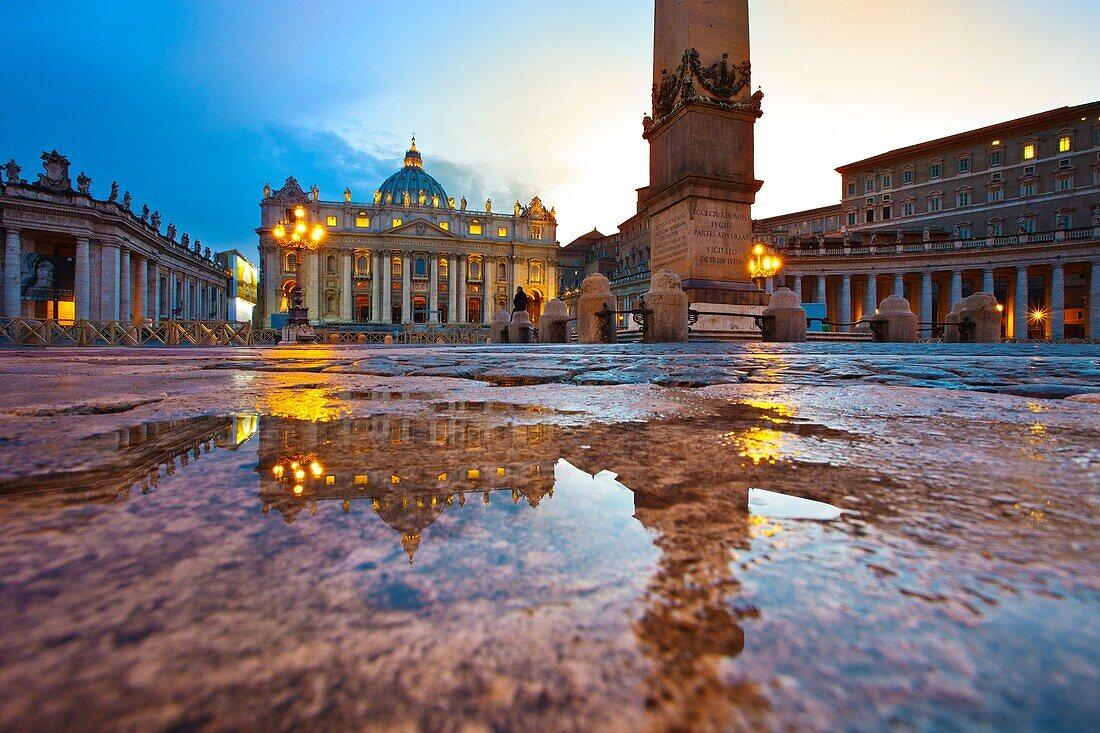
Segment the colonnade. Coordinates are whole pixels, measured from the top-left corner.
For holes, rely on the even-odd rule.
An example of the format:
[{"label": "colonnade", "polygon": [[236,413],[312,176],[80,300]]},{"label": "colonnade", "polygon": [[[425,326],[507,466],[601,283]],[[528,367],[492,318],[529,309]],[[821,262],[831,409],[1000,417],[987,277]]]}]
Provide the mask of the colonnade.
[{"label": "colonnade", "polygon": [[839,331],[849,331],[862,316],[873,314],[881,300],[890,295],[906,296],[919,319],[921,337],[931,337],[934,323],[941,323],[953,304],[969,293],[985,292],[995,295],[1004,308],[1004,336],[1025,341],[1030,329],[1033,337],[1057,340],[1073,336],[1100,340],[1100,261],[1057,261],[1052,262],[999,266],[969,266],[893,271],[886,268],[872,272],[791,272],[780,277],[781,283],[796,291],[804,303],[825,303],[827,317]]},{"label": "colonnade", "polygon": [[[226,320],[226,276],[218,270],[200,274],[184,263],[173,263],[170,258],[159,260],[115,242],[76,236],[73,258],[73,319],[133,322],[169,320]],[[23,300],[22,255],[33,250],[34,233],[7,226],[4,237],[3,317],[42,317],[35,310],[35,300]],[[69,245],[53,245],[67,250]]]}]

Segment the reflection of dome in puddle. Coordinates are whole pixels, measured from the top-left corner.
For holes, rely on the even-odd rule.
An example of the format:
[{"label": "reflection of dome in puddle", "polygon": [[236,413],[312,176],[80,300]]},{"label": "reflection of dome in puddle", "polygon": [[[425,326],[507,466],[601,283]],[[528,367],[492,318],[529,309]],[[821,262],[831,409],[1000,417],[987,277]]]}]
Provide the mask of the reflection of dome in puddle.
[{"label": "reflection of dome in puddle", "polygon": [[401,534],[401,543],[408,555],[410,564],[418,547],[423,530],[435,522],[446,507],[446,503],[434,495],[429,497],[390,498],[373,502],[376,513],[386,524]]}]

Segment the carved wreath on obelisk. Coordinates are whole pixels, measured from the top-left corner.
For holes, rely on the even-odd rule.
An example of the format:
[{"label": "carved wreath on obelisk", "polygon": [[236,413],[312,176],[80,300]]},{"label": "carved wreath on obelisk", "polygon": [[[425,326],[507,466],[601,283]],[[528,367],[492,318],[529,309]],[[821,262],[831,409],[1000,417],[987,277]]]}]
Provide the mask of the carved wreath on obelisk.
[{"label": "carved wreath on obelisk", "polygon": [[666,70],[662,70],[662,80],[652,86],[653,117],[646,116],[643,121],[646,132],[654,125],[670,115],[683,104],[694,103],[706,104],[729,110],[737,109],[749,111],[759,116],[763,92],[754,93],[748,102],[733,100],[751,81],[751,66],[748,60],[738,64],[730,64],[728,53],[723,53],[721,60],[705,67],[701,63],[698,51],[690,47],[684,53],[676,73],[671,74]]}]

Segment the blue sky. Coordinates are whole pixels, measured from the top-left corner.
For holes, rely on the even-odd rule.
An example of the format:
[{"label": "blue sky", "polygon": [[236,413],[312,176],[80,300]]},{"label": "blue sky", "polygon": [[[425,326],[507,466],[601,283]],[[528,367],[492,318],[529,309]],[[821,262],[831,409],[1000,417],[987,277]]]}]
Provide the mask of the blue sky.
[{"label": "blue sky", "polygon": [[[410,133],[415,132],[428,169],[453,196],[480,202],[490,195],[499,209],[537,194],[558,210],[563,243],[595,226],[607,233],[634,211],[634,189],[646,184],[648,163],[639,119],[649,106],[653,4],[644,0],[521,2],[424,0],[416,5],[368,0],[353,2],[218,1],[54,2],[0,4],[5,49],[0,158],[16,157],[31,180],[40,169],[39,152],[57,146],[94,179],[93,194],[105,197],[112,179],[179,227],[214,247],[254,252],[259,199],[265,181],[278,188],[288,174],[320,186],[323,198],[338,199],[346,185],[363,201],[400,164]],[[1098,100],[1100,4],[1081,1],[954,0],[751,0],[754,84],[763,85],[765,117],[757,124],[757,176],[766,181],[753,215],[763,216],[830,203],[839,195],[835,166],[891,148],[1058,106]]]}]

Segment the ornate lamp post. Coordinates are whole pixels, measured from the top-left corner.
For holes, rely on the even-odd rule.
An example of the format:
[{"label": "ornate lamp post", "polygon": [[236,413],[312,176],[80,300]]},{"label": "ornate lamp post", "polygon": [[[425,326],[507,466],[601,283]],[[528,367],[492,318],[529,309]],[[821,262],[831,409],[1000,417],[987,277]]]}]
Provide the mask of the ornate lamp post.
[{"label": "ornate lamp post", "polygon": [[[768,279],[774,277],[781,267],[781,263],[780,258],[765,254],[765,247],[761,244],[756,244],[753,249],[753,256],[749,263],[749,269],[751,277],[755,280],[759,280],[763,281]],[[758,283],[763,290],[763,283]]]},{"label": "ornate lamp post", "polygon": [[306,484],[310,479],[314,481],[319,480],[324,470],[314,453],[286,455],[281,457],[272,468],[274,478],[290,488],[290,492],[296,497],[301,497],[304,493]]},{"label": "ornate lamp post", "polygon": [[305,207],[297,204],[293,212],[295,218],[291,221],[279,221],[272,230],[272,234],[279,246],[285,249],[294,249],[296,254],[295,267],[295,281],[292,293],[292,303],[288,310],[287,328],[283,331],[295,331],[291,336],[296,336],[298,330],[309,327],[308,308],[303,305],[301,281],[302,265],[302,257],[305,249],[316,250],[324,236],[324,228],[318,224],[309,231]]}]

